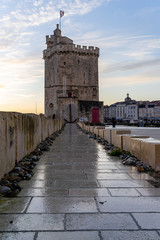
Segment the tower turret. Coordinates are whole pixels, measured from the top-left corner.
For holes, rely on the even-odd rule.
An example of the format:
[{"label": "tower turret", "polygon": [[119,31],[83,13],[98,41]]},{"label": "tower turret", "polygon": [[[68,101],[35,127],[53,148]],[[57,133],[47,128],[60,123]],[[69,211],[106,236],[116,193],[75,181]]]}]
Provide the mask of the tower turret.
[{"label": "tower turret", "polygon": [[98,65],[99,49],[92,46],[89,47],[85,46],[75,45],[71,39],[65,36],[62,36],[61,31],[57,23],[57,27],[54,31],[54,35],[46,36],[47,49],[43,51],[43,57],[45,61],[45,115],[48,117],[56,116],[57,117],[69,121],[71,115],[73,120],[78,119],[79,112],[78,105],[78,101],[99,101],[98,71]]}]

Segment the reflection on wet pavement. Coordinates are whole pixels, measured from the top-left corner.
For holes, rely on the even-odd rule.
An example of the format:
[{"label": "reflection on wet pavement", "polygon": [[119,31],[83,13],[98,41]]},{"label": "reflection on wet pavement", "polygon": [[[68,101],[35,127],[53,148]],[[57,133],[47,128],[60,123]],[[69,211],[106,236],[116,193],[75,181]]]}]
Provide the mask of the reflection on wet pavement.
[{"label": "reflection on wet pavement", "polygon": [[50,151],[45,153],[41,158],[35,169],[35,173],[33,177],[30,181],[22,181],[20,184],[23,189],[16,198],[0,198],[0,239],[19,240],[39,240],[43,239],[48,240],[54,239],[59,240],[102,240],[106,240],[151,239],[160,239],[160,227],[159,223],[160,219],[160,189],[155,188],[149,181],[154,181],[154,177],[144,173],[139,174],[134,167],[127,166],[123,166],[120,162],[118,158],[108,156],[102,145],[98,144],[94,139],[91,139],[80,131],[75,124],[67,124],[62,134],[57,137]]}]

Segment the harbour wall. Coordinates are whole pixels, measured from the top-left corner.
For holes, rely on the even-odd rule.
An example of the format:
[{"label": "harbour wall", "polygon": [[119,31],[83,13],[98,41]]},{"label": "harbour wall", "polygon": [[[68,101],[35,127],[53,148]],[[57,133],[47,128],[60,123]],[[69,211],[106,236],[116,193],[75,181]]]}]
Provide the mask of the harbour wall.
[{"label": "harbour wall", "polygon": [[39,115],[33,114],[27,114],[8,112],[0,112],[0,179],[7,173],[13,169],[16,163],[20,161],[23,157],[32,152],[36,148],[38,144],[48,137],[53,133],[61,129],[63,125],[63,121],[50,119],[46,118],[43,114]]},{"label": "harbour wall", "polygon": [[100,137],[105,140],[122,150],[130,152],[133,155],[138,159],[143,162],[150,166],[156,171],[160,171],[160,140],[155,139],[148,136],[134,135],[132,135],[130,130],[119,130],[115,128],[111,128],[105,129],[105,127],[95,126],[90,126],[86,125],[83,123],[78,123],[81,128]]}]

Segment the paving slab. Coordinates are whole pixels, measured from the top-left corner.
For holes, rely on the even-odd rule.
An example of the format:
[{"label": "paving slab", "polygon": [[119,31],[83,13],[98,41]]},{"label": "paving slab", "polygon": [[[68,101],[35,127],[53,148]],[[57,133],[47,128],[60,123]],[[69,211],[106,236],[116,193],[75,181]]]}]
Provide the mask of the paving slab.
[{"label": "paving slab", "polygon": [[124,229],[122,230],[128,229],[133,230],[138,229],[138,227],[132,218],[129,214],[70,214],[66,216],[66,229],[69,230],[96,230],[117,229],[117,230]]},{"label": "paving slab", "polygon": [[155,229],[160,230],[160,213],[133,213],[134,218],[135,218],[139,225],[142,229]]},{"label": "paving slab", "polygon": [[56,180],[55,184],[55,188],[69,188],[67,189],[72,188],[79,188],[77,187],[84,188],[94,188],[99,187],[99,185],[97,181],[86,180],[76,181],[71,181],[65,180],[61,179],[63,180]]},{"label": "paving slab", "polygon": [[50,180],[52,179],[48,180],[44,181],[46,180],[35,180],[31,179],[28,183],[27,181],[22,181],[19,183],[20,187],[24,188],[28,188],[29,185],[31,189],[32,188],[40,188],[53,187],[54,189],[55,181],[56,180]]},{"label": "paving slab", "polygon": [[103,240],[160,240],[160,237],[156,231],[103,231],[102,234]]},{"label": "paving slab", "polygon": [[96,175],[98,173],[112,173],[115,171],[111,169],[99,169],[101,170],[93,169],[83,169],[84,173],[89,174],[95,174]]},{"label": "paving slab", "polygon": [[82,173],[74,172],[73,171],[71,172],[66,173],[68,172],[64,173],[66,174],[62,173],[43,173],[35,174],[32,179],[33,180],[43,180],[50,181],[48,180],[52,179],[52,181],[57,179],[61,179],[63,178],[65,180],[85,180],[87,178],[85,174],[81,172]]},{"label": "paving slab", "polygon": [[125,197],[129,196],[131,197],[131,196],[135,197],[136,196],[140,196],[141,194],[134,188],[108,188],[109,191],[113,197],[117,197],[115,196],[120,197],[120,196],[122,197],[127,196]]},{"label": "paving slab", "polygon": [[136,167],[126,166],[124,167],[126,168],[122,167],[124,168],[119,167],[119,169],[116,169],[112,171],[115,173],[126,173],[124,172],[131,173],[137,173],[137,168]]},{"label": "paving slab", "polygon": [[75,231],[77,232],[66,232],[46,233],[48,234],[44,233],[39,233],[38,236],[37,240],[54,240],[52,239],[59,240],[100,240],[98,233],[99,232],[95,232],[87,231],[89,232],[85,231],[87,232],[79,231],[81,232]]},{"label": "paving slab", "polygon": [[101,212],[160,212],[160,197],[96,197],[97,203]]},{"label": "paving slab", "polygon": [[12,198],[0,198],[0,213],[23,213],[25,210],[30,201],[31,198],[27,197],[23,198],[25,197],[17,198],[19,197],[16,197]]},{"label": "paving slab", "polygon": [[61,197],[46,197],[48,198],[42,197],[34,197],[31,202],[29,207],[27,211],[27,213],[70,213],[74,212],[72,213],[78,212],[76,213],[93,212],[97,212],[96,202],[95,202],[94,198],[86,198],[88,197],[81,198],[71,197],[73,198]]},{"label": "paving slab", "polygon": [[55,170],[55,173],[58,174],[64,175],[72,173],[71,174],[73,173],[76,174],[82,174],[83,173],[84,175],[84,171],[81,169],[82,170],[77,170],[73,169],[75,170],[72,169],[70,170]]},{"label": "paving slab", "polygon": [[158,188],[137,188],[137,191],[143,196],[159,196],[160,198],[160,189]]},{"label": "paving slab", "polygon": [[2,232],[9,231],[45,231],[64,230],[64,215],[60,214],[6,214],[1,214],[0,217],[0,231],[4,231]]},{"label": "paving slab", "polygon": [[52,166],[48,165],[42,164],[44,165],[37,165],[35,170],[45,170],[46,172],[52,170],[52,171],[55,170],[69,170],[74,169],[72,166],[68,165],[62,165],[56,166],[50,165]]},{"label": "paving slab", "polygon": [[35,233],[15,233],[11,232],[13,233],[0,233],[0,239],[3,240],[34,240]]},{"label": "paving slab", "polygon": [[55,197],[64,196],[62,197],[70,195],[69,194],[69,193],[68,189],[62,189],[46,188],[24,188],[18,195],[18,196],[22,196],[39,197],[44,197],[42,196],[49,197],[53,196]]},{"label": "paving slab", "polygon": [[88,189],[82,188],[78,188],[80,189],[69,189],[69,195],[72,196],[78,196],[80,197],[89,196],[87,197],[91,196],[89,197],[100,196],[110,196],[110,195],[109,191],[105,188],[86,188]]},{"label": "paving slab", "polygon": [[126,187],[130,188],[134,188],[138,187],[136,188],[140,187],[138,188],[143,187],[141,188],[147,187],[151,187],[149,188],[154,187],[151,184],[144,180],[98,180],[98,184],[99,183],[101,187],[109,187],[113,188],[111,187],[120,188],[118,187],[123,188],[121,187],[128,188]]},{"label": "paving slab", "polygon": [[94,166],[91,168],[89,169],[103,170],[110,170],[108,169],[112,170],[116,170],[119,169],[118,166],[111,164],[104,164],[102,165]]},{"label": "paving slab", "polygon": [[120,180],[124,179],[122,180],[127,179],[131,179],[131,177],[126,173],[113,173],[115,174],[111,173],[96,173],[94,174],[87,174],[87,178],[90,179],[122,179]]},{"label": "paving slab", "polygon": [[131,176],[131,178],[136,179],[141,179],[144,180],[142,179],[147,180],[155,180],[155,178],[146,173],[129,173],[129,176]]}]

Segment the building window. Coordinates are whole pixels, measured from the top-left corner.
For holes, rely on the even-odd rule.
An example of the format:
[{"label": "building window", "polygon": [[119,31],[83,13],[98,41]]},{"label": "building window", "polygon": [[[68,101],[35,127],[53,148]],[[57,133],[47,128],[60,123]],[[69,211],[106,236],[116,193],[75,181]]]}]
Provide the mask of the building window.
[{"label": "building window", "polygon": [[64,62],[64,67],[66,64],[66,62]]},{"label": "building window", "polygon": [[72,93],[70,92],[68,92],[68,97],[71,98],[72,97]]},{"label": "building window", "polygon": [[50,103],[49,106],[51,108],[53,108],[53,103]]}]

